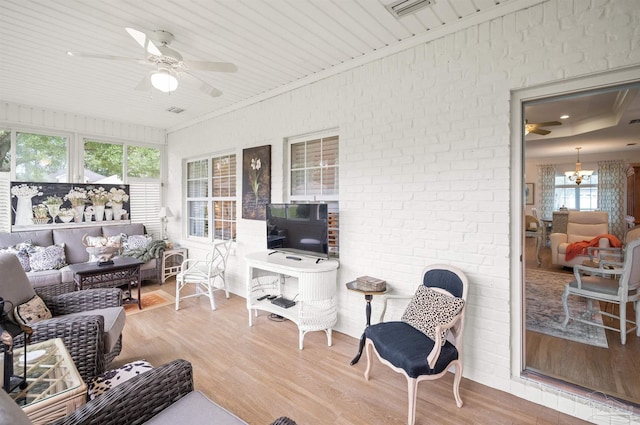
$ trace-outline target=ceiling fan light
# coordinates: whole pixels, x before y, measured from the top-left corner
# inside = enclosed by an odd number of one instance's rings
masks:
[[[160,69],[160,70],[153,72],[150,77],[151,83],[153,87],[161,91],[166,93],[171,92],[177,89],[178,85],[178,81],[176,77],[169,71],[165,69]]]

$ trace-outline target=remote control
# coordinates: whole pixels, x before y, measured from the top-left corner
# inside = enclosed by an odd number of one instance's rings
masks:
[[[271,296],[267,294],[257,298],[258,301],[261,301],[270,297]]]
[[[268,300],[272,300],[278,297],[275,295],[268,295],[267,298]]]
[[[292,260],[299,261],[303,260],[299,257],[293,256],[286,256],[286,258]]]

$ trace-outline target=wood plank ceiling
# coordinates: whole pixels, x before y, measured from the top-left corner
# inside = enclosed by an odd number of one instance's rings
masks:
[[[385,6],[394,0],[232,0],[182,1],[158,0],[91,2],[80,0],[0,0],[0,101],[133,123],[165,129],[179,128],[197,120],[261,100],[293,88],[446,34],[538,3],[543,0],[432,0],[430,5],[401,18],[394,17]],[[223,92],[222,96],[213,98],[201,92],[197,81],[180,77],[180,87],[169,95],[152,89],[136,90],[137,85],[155,68],[145,63],[67,56],[68,51],[144,59],[144,51],[125,30],[125,26],[148,31],[160,29],[170,32],[176,37],[170,46],[189,60],[233,62],[239,69],[236,73],[192,71],[194,75]],[[183,108],[184,112],[176,114],[165,111],[171,107]]]

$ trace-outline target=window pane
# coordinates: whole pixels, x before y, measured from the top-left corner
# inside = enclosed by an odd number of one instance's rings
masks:
[[[104,182],[115,183],[123,183],[123,155],[124,149],[123,145],[117,144],[105,143],[94,141],[85,141],[84,146],[84,160],[85,164],[84,177],[84,183],[91,183]]]
[[[54,182],[67,182],[68,169],[67,168],[67,140],[65,137],[23,133],[16,133],[16,180],[21,181]]]
[[[203,160],[201,161],[196,161],[187,163],[187,197],[190,198],[198,197],[202,198],[208,196],[208,160]]]
[[[322,194],[321,179],[321,169],[308,169],[306,175],[307,175],[306,184],[307,189],[306,192],[307,195],[317,195]]]
[[[193,236],[204,237],[208,237],[208,220],[207,201],[190,201],[188,204],[188,215],[189,235]]]
[[[321,151],[322,146],[320,140],[314,140],[306,143],[306,167],[309,168],[318,167],[321,165],[322,153],[322,149]]]
[[[129,146],[127,149],[127,177],[148,178],[160,178],[161,162],[161,153],[159,149],[146,147],[134,146]]]
[[[301,170],[297,171],[291,171],[291,194],[300,196],[305,195],[305,170]]]
[[[332,166],[338,164],[338,152],[339,154],[338,143],[339,139],[336,135],[335,137],[327,138],[323,139],[322,154],[322,166]]]
[[[326,195],[331,194],[338,194],[339,185],[338,172],[338,167],[326,167],[322,169],[322,194]]]
[[[305,167],[305,143],[297,143],[291,145],[291,169],[297,169]]]
[[[10,171],[11,157],[11,132],[7,130],[0,130],[0,172],[6,172]]]

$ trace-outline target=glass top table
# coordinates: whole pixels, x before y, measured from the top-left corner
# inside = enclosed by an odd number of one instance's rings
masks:
[[[34,424],[44,424],[67,415],[86,403],[86,385],[80,376],[74,363],[61,338],[56,338],[27,346],[27,385],[24,389],[16,388],[9,394],[21,407]],[[24,348],[16,348],[14,352],[14,369],[23,371],[24,361]]]

